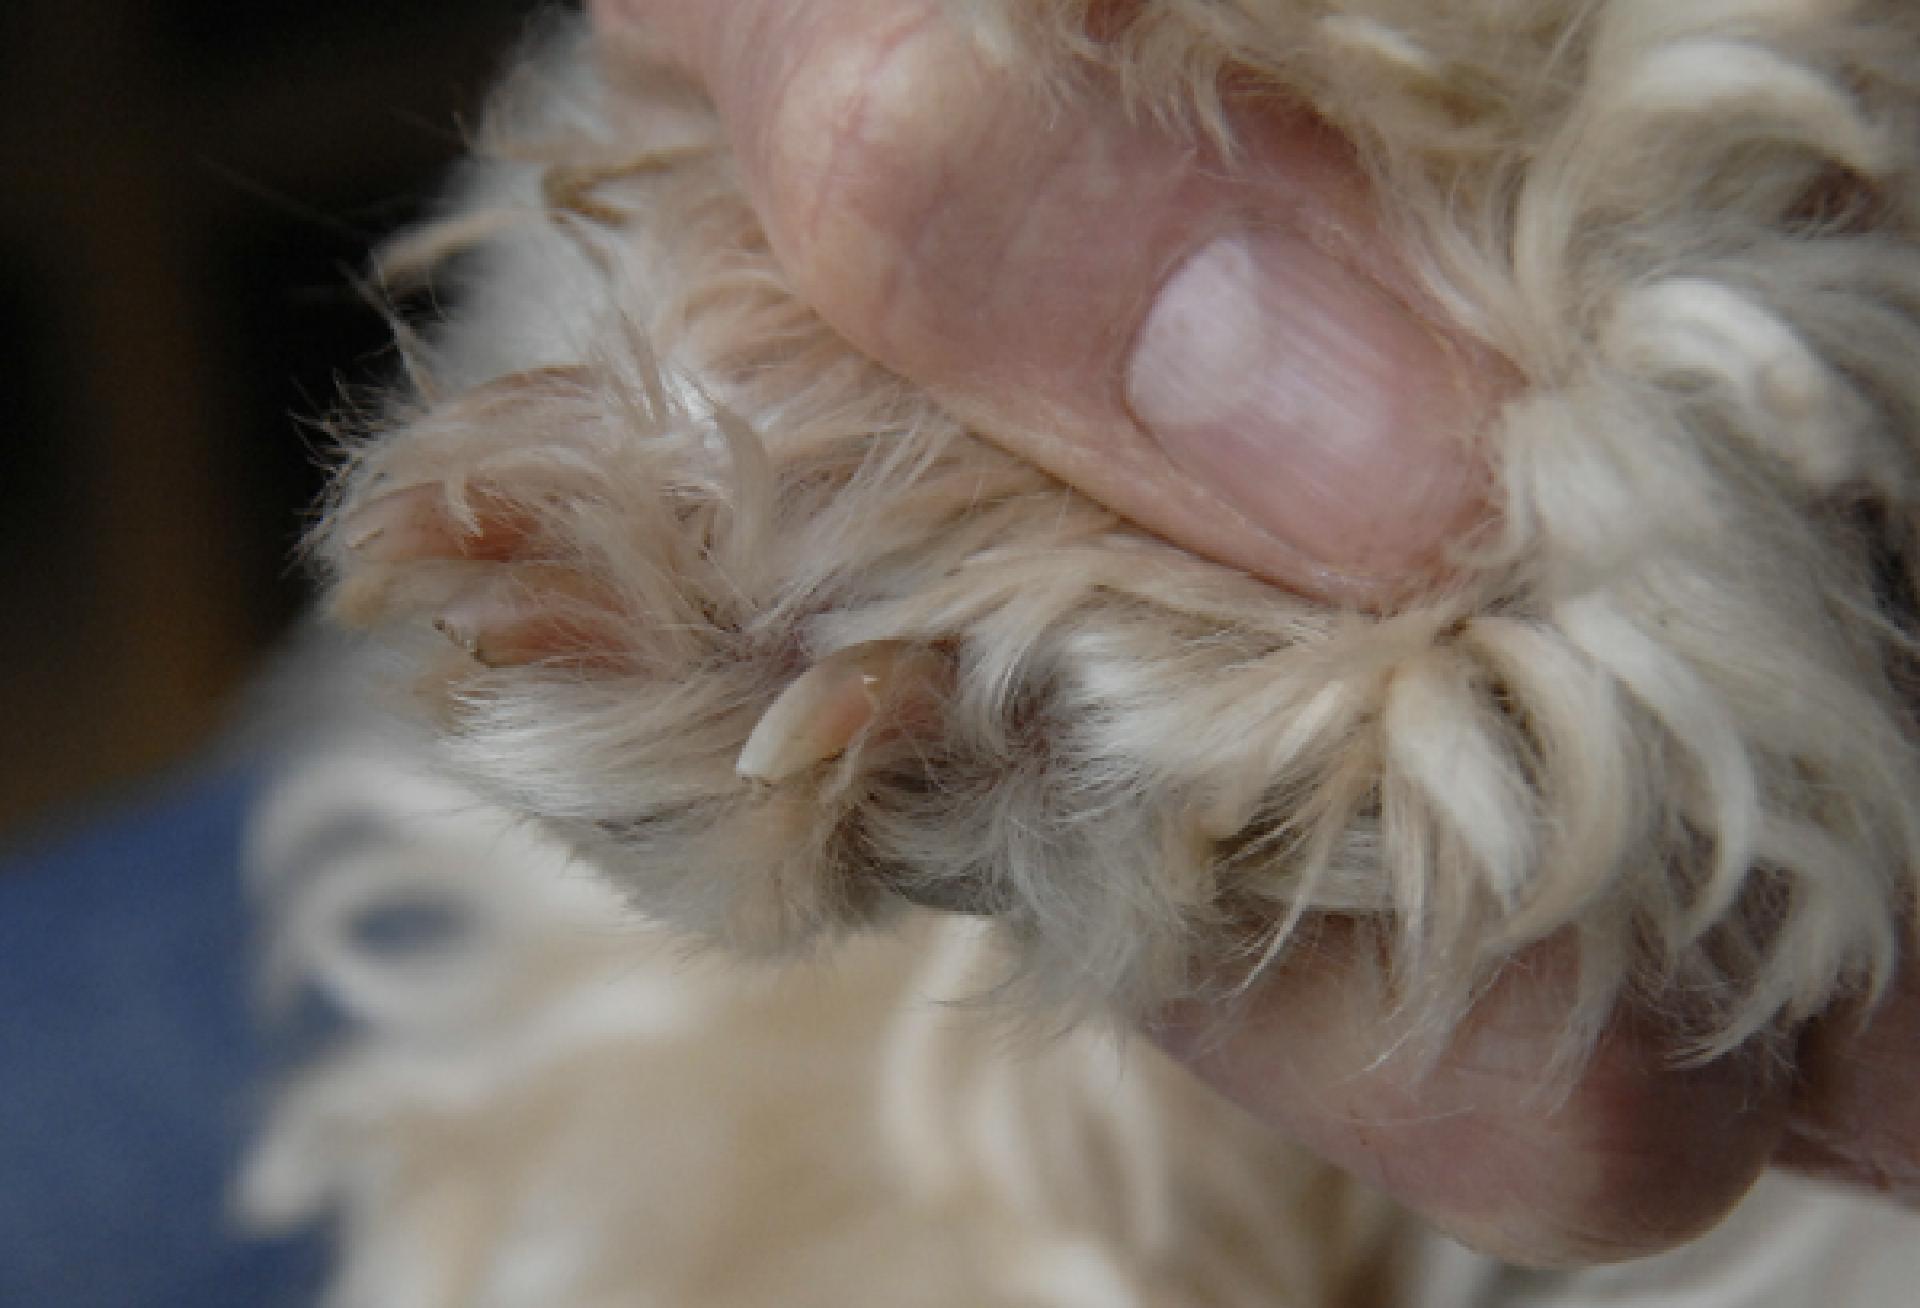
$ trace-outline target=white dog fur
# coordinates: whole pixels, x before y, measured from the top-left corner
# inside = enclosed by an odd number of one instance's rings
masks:
[[[315,990],[354,1023],[355,1036],[288,1085],[239,1189],[242,1211],[257,1228],[285,1230],[330,1219],[337,1252],[326,1308],[844,1308],[1127,1308],[1197,1304],[1232,1308],[1592,1308],[1879,1308],[1903,1302],[1920,1270],[1911,1214],[1804,1183],[1770,1178],[1722,1228],[1689,1249],[1631,1266],[1567,1275],[1519,1273],[1442,1240],[1212,1096],[1145,1044],[1103,1024],[1039,1046],[1008,1038],[1003,1015],[974,1003],[996,947],[982,923],[927,914],[898,933],[858,941],[825,963],[756,968],[700,956],[628,911],[604,878],[519,820],[424,772],[373,732],[356,728],[312,751],[258,817],[253,854],[262,896],[280,927],[265,961],[274,997]],[[381,921],[416,923],[413,940],[381,933]]]
[[[1414,1029],[1442,1034],[1516,948],[1557,936],[1576,944],[1582,998],[1564,1050],[1570,1067],[1623,998],[1661,1010],[1677,1044],[1702,1056],[1781,1033],[1843,995],[1874,992],[1908,942],[1920,837],[1909,707],[1920,254],[1914,238],[1920,22],[1894,0],[1150,0],[1088,39],[1085,0],[954,1],[991,56],[1028,70],[1038,95],[1118,94],[1233,157],[1223,75],[1302,100],[1355,143],[1403,256],[1454,324],[1512,363],[1522,385],[1475,443],[1494,471],[1497,530],[1464,545],[1447,581],[1383,614],[1332,610],[1161,545],[991,445],[843,343],[790,294],[703,98],[665,68],[600,65],[577,31],[552,36],[507,84],[477,163],[446,219],[388,252],[388,281],[437,275],[456,306],[424,339],[405,339],[415,385],[354,451],[319,545],[340,614],[371,627],[435,725],[422,757],[485,801],[404,774],[371,793],[322,756],[266,823],[265,864],[310,863],[278,906],[285,967],[330,989],[369,1030],[286,1099],[247,1185],[256,1213],[344,1216],[339,1303],[1410,1303],[1435,1248],[1375,1202],[1271,1141],[1106,1027],[1106,1018],[1238,983],[1284,952],[1304,914],[1336,913],[1379,930]],[[357,939],[352,912],[422,880],[461,912],[458,939],[403,965]],[[1006,1050],[925,1002],[992,991],[1088,1024],[1055,1046]],[[372,850],[295,855],[341,795],[380,819]],[[661,930],[799,964],[672,964]],[[1513,1303],[1609,1302],[1592,1278],[1501,1285]],[[1793,1199],[1748,1237],[1769,1240],[1840,1201]],[[927,921],[919,905],[979,911],[987,925]],[[537,835],[485,807],[541,819]]]

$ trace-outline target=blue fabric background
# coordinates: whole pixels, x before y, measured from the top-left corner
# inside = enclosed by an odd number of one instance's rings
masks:
[[[272,1066],[248,1006],[249,922],[237,871],[240,835],[254,788],[245,772],[230,770],[192,776],[87,826],[0,854],[0,1304],[55,1308],[215,1308],[309,1304],[321,1277],[320,1241],[257,1242],[234,1232],[226,1192],[237,1157],[270,1083]]]

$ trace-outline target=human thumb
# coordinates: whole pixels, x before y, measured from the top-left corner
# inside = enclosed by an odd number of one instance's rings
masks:
[[[1243,148],[1229,166],[1204,143],[1128,113],[1113,95],[1048,96],[976,43],[950,7],[927,0],[596,0],[593,14],[604,38],[617,42],[643,29],[703,78],[724,119],[770,241],[802,296],[858,348],[923,386],[984,435],[1173,543],[1313,596],[1363,604],[1382,602],[1431,574],[1483,510],[1484,478],[1470,439],[1495,402],[1499,369],[1479,346],[1438,322],[1385,246],[1365,184],[1344,143],[1304,113],[1269,109],[1237,125]]]

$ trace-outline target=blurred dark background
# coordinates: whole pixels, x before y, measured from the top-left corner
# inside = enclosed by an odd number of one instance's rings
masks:
[[[0,841],[44,814],[115,789],[189,755],[221,724],[227,704],[307,599],[289,551],[319,486],[313,421],[334,406],[340,383],[376,383],[393,369],[382,323],[349,284],[373,243],[427,206],[496,72],[537,6],[527,0],[339,0],[290,6],[250,0],[0,0],[0,523]]]

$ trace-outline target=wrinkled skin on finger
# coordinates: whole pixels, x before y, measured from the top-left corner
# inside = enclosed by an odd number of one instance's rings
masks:
[[[1575,1076],[1553,1070],[1575,997],[1572,949],[1555,942],[1536,947],[1511,962],[1439,1051],[1423,1051],[1401,1022],[1377,950],[1334,921],[1318,927],[1313,946],[1285,959],[1227,1022],[1207,1005],[1168,1012],[1148,1033],[1224,1095],[1472,1245],[1516,1263],[1557,1268],[1615,1261],[1660,1251],[1708,1230],[1740,1199],[1772,1158],[1785,1126],[1792,1084],[1785,1068],[1757,1051],[1699,1067],[1677,1067],[1659,1025],[1642,1015],[1619,1015]]]
[[[1920,1207],[1920,985],[1909,966],[1880,1005],[1846,1005],[1808,1025],[1790,1062],[1776,1046],[1754,1047],[1699,1067],[1679,1062],[1675,1040],[1647,1013],[1621,1013],[1571,1085],[1556,1085],[1549,1070],[1573,1000],[1570,952],[1550,943],[1514,960],[1439,1054],[1428,1062],[1395,1053],[1395,1010],[1376,954],[1330,926],[1315,950],[1286,961],[1230,1023],[1203,1007],[1167,1013],[1150,1034],[1228,1098],[1416,1209],[1470,1245],[1523,1265],[1574,1266],[1651,1254],[1701,1234],[1730,1211],[1766,1166],[1779,1165]]]
[[[1384,600],[1440,567],[1447,547],[1483,514],[1484,472],[1463,434],[1479,428],[1507,382],[1487,351],[1435,321],[1377,234],[1365,186],[1345,144],[1306,115],[1269,108],[1239,125],[1247,149],[1230,170],[1203,145],[1127,117],[1109,96],[1060,106],[987,61],[932,0],[865,0],[699,5],[667,0],[602,0],[595,9],[611,40],[637,26],[661,36],[704,79],[726,122],[771,241],[804,298],[854,344],[934,393],[987,436],[1180,546],[1305,592],[1364,605]]]

